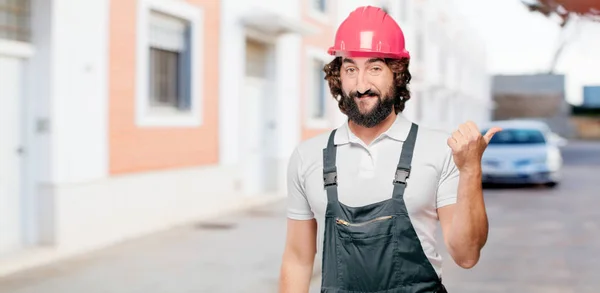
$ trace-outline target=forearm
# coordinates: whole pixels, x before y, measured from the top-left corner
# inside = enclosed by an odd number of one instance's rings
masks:
[[[314,257],[310,260],[301,261],[292,255],[285,252],[281,268],[279,284],[279,293],[307,293],[309,290],[313,269]]]
[[[472,267],[478,262],[481,249],[487,240],[488,230],[488,221],[483,196],[481,184],[481,170],[477,169],[469,172],[461,172],[459,179],[456,209],[453,216],[449,244],[450,249],[455,260],[461,267],[468,268]]]

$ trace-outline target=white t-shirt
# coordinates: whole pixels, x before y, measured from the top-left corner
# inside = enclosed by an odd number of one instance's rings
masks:
[[[419,126],[412,162],[412,167],[404,197],[407,210],[425,253],[440,277],[442,260],[437,251],[435,235],[438,224],[437,208],[456,203],[459,173],[453,160],[451,150],[447,144],[448,133],[430,129]],[[334,141],[337,146],[336,164],[338,175],[338,200],[348,206],[363,206],[387,199],[392,196],[393,186],[392,182],[399,159],[403,144],[409,133],[411,122],[400,113],[391,128],[367,146],[349,130],[347,122],[337,129]],[[298,220],[309,220],[315,218],[318,224],[317,247],[317,265],[321,264],[324,218],[327,202],[327,194],[323,187],[323,150],[327,145],[329,131],[300,143],[295,149],[290,159],[287,177],[288,187],[288,218]]]

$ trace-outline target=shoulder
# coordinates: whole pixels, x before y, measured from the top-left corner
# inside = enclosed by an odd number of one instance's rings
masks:
[[[415,149],[415,153],[422,157],[426,157],[428,161],[441,168],[442,166],[447,165],[452,158],[452,151],[447,142],[448,138],[451,137],[451,133],[447,131],[420,126],[419,129]]]
[[[289,159],[288,168],[300,177],[304,178],[316,168],[322,166],[323,156],[323,149],[325,149],[332,130],[327,130],[322,133],[300,142],[295,148]]]
[[[450,149],[446,142],[451,135],[451,133],[443,130],[435,129],[419,125],[418,133],[417,138],[417,142],[420,147],[427,149],[431,151],[440,152],[446,152]]]
[[[312,161],[318,159],[322,159],[322,153],[324,148],[326,148],[329,137],[333,130],[327,130],[322,133],[310,138],[300,142],[297,146],[295,150],[295,154],[300,157],[301,157],[303,161]]]

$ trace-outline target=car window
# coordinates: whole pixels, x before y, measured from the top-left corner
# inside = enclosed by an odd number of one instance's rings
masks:
[[[534,129],[505,129],[497,133],[491,138],[490,144],[498,145],[501,144],[505,145],[526,144],[542,144],[546,143],[546,139],[541,131]],[[486,130],[481,132],[484,134],[488,131]]]

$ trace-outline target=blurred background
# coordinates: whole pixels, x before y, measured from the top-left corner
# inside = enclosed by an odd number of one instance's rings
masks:
[[[373,5],[384,8],[403,27],[411,57],[411,98],[404,113],[418,124],[448,131],[471,119],[483,128],[499,124],[509,130],[497,136],[484,155],[485,194],[491,232],[479,264],[471,270],[460,269],[444,251],[444,281],[451,292],[600,292],[600,195],[597,177],[600,165],[600,1],[570,0],[284,0],[0,0],[0,293],[191,292],[276,292],[285,232],[285,176],[288,157],[299,142],[337,127],[345,120],[330,94],[321,68],[333,58],[326,54],[339,24],[358,6]],[[317,262],[312,292],[318,292],[320,270]]]

